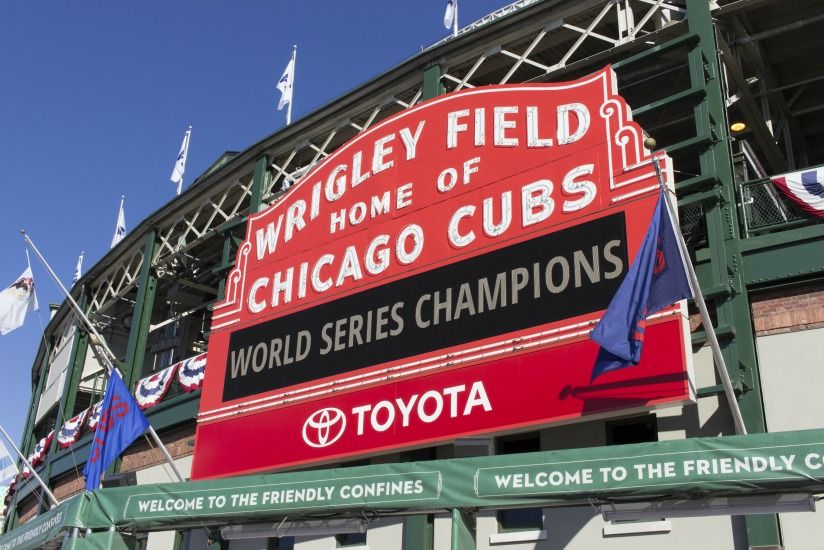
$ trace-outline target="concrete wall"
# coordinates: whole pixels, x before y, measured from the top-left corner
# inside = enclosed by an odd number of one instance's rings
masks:
[[[544,509],[544,525],[542,531],[499,533],[495,511],[484,511],[477,516],[477,550],[590,550],[594,548],[620,550],[669,550],[703,548],[721,548],[733,550],[747,550],[744,523],[732,521],[727,517],[677,519],[614,525],[604,521],[598,511],[590,507]]]
[[[824,393],[824,328],[817,328],[758,336],[757,343],[767,425],[769,432],[824,428],[824,415],[821,411],[821,404]],[[820,509],[814,513],[780,514],[780,521],[785,550],[819,550],[824,542],[824,510]]]
[[[169,464],[162,464],[136,471],[137,484],[164,483],[177,480]],[[169,550],[174,549],[176,533],[175,531],[149,532],[146,550]],[[188,479],[191,471],[192,457],[188,456],[174,460],[175,464],[183,477]]]

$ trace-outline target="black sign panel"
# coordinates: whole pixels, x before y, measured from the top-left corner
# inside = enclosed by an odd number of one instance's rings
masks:
[[[616,291],[627,269],[625,214],[621,212],[368,290],[235,332],[230,338],[223,396],[224,402],[358,369],[552,322],[604,309]]]

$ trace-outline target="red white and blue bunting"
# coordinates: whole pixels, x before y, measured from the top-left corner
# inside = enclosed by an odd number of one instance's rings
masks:
[[[178,365],[177,363],[169,367],[160,371],[153,375],[138,381],[134,394],[137,402],[142,410],[155,406],[161,401],[167,392],[171,384],[172,379]]]
[[[37,444],[29,460],[32,466],[36,466],[42,462],[48,451],[54,435],[54,429],[49,434],[40,440]]]
[[[772,178],[772,182],[805,211],[819,217],[824,218],[824,166],[816,169],[811,169],[784,174]]]
[[[58,444],[59,448],[64,449],[74,444],[77,440],[85,423],[89,410],[86,409],[66,422],[57,434]]]
[[[94,431],[101,417],[103,401],[101,400],[92,406],[88,421],[88,426],[89,430]]]
[[[14,494],[16,491],[16,486],[18,478],[19,477],[15,476],[10,483],[6,494],[4,498],[4,506],[8,507]]]
[[[187,359],[179,363],[178,374],[178,380],[181,388],[188,392],[194,391],[200,388],[205,375],[206,359],[208,353],[204,353]]]

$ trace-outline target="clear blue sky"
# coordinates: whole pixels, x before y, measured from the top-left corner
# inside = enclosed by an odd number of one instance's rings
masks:
[[[19,229],[24,227],[66,285],[71,281],[79,252],[86,251],[84,266],[91,266],[108,250],[115,225],[120,197],[124,193],[127,231],[176,195],[169,177],[187,124],[194,126],[184,182],[186,186],[225,150],[241,150],[283,127],[286,111],[276,111],[279,94],[274,87],[288,61],[293,43],[298,45],[293,121],[390,68],[449,34],[442,24],[446,1],[319,0],[311,2],[275,0],[193,0],[125,2],[93,0],[81,2],[6,2],[0,22],[0,216],[0,287],[5,288],[25,270],[26,258]],[[0,338],[0,422],[19,444],[31,395],[31,368],[48,314],[48,303],[63,301],[58,289],[32,257],[35,282],[41,306],[40,314],[30,312],[24,326]],[[510,3],[506,0],[461,0],[459,19],[462,26]]]

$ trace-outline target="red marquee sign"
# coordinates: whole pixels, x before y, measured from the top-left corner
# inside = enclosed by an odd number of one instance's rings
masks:
[[[234,270],[228,276],[225,300],[215,306],[199,415],[192,477],[201,479],[333,461],[444,441],[470,435],[520,429],[632,411],[691,399],[690,361],[682,306],[667,309],[650,322],[641,364],[589,380],[598,346],[587,338],[620,283],[642,239],[656,201],[657,180],[640,130],[616,89],[614,72],[610,68],[570,83],[482,87],[438,97],[386,119],[337,149],[268,209],[250,217]],[[662,157],[669,176],[670,159]]]

